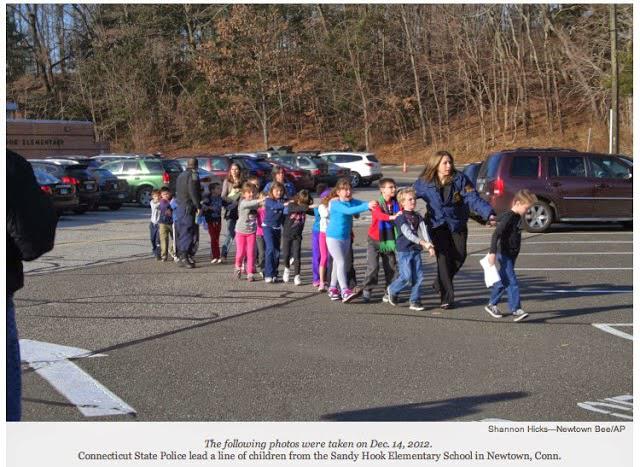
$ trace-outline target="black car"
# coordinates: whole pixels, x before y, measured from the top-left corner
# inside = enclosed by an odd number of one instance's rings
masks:
[[[99,186],[99,196],[98,201],[95,207],[106,206],[112,210],[116,210],[120,209],[123,203],[128,200],[129,194],[129,188],[126,180],[121,180],[108,170],[100,168],[90,168],[89,170],[96,179]]]
[[[79,204],[73,211],[80,214],[96,206],[99,198],[98,182],[89,171],[87,164],[81,164],[71,160],[61,160],[31,159],[29,161],[34,169],[36,168],[41,169],[59,179],[64,183],[74,185],[79,195]]]
[[[79,205],[79,198],[74,184],[64,183],[59,179],[42,169],[34,167],[34,173],[36,180],[42,191],[50,196],[53,203],[54,207],[59,215],[66,209],[76,209]]]
[[[475,187],[480,168],[483,162],[474,162],[468,164],[464,166],[462,171],[470,180]]]

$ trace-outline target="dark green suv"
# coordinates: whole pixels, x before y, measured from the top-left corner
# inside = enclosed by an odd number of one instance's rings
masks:
[[[148,206],[150,202],[152,190],[161,188],[164,186],[169,187],[174,193],[177,178],[183,169],[177,161],[155,158],[125,158],[117,161],[105,163],[101,167],[111,172],[120,179],[126,180],[129,186],[129,200],[137,203],[143,206]]]

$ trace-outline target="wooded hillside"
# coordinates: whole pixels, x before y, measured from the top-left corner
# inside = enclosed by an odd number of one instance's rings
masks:
[[[591,149],[606,151],[612,75],[609,5],[600,5],[242,5],[23,4],[7,6],[7,98],[16,102],[26,118],[87,119],[96,122],[97,139],[110,141],[113,150],[160,150],[167,152],[246,150],[293,142],[301,149],[348,147],[376,150],[383,159],[415,161],[435,148],[448,148],[474,160],[493,149],[518,146],[569,146],[586,150],[588,131],[592,127]],[[631,154],[632,88],[632,5],[616,6],[620,105],[620,151]]]

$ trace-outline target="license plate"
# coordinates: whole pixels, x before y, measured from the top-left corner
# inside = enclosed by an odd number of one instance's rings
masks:
[[[61,194],[68,194],[69,192],[69,190],[67,189],[60,189],[59,192]]]
[[[88,183],[84,185],[87,190],[93,190],[94,188],[94,184],[92,183]]]
[[[125,197],[125,195],[123,194],[119,194],[118,197],[120,199],[124,199]]]

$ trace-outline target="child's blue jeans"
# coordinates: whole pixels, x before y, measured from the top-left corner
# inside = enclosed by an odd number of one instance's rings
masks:
[[[263,234],[265,245],[265,259],[264,276],[273,278],[278,276],[278,268],[280,256],[281,229],[275,229],[271,227],[263,226]]]
[[[509,308],[511,312],[517,311],[521,306],[519,288],[514,268],[515,264],[515,258],[506,255],[498,254],[497,259],[500,265],[499,273],[501,280],[493,285],[489,304],[493,305],[497,305],[505,291],[507,292]]]
[[[389,292],[393,295],[397,295],[407,287],[411,287],[410,303],[420,303],[421,296],[420,292],[423,279],[423,274],[421,256],[421,251],[417,250],[410,251],[397,251],[396,255],[398,271],[398,277],[389,285]]]

